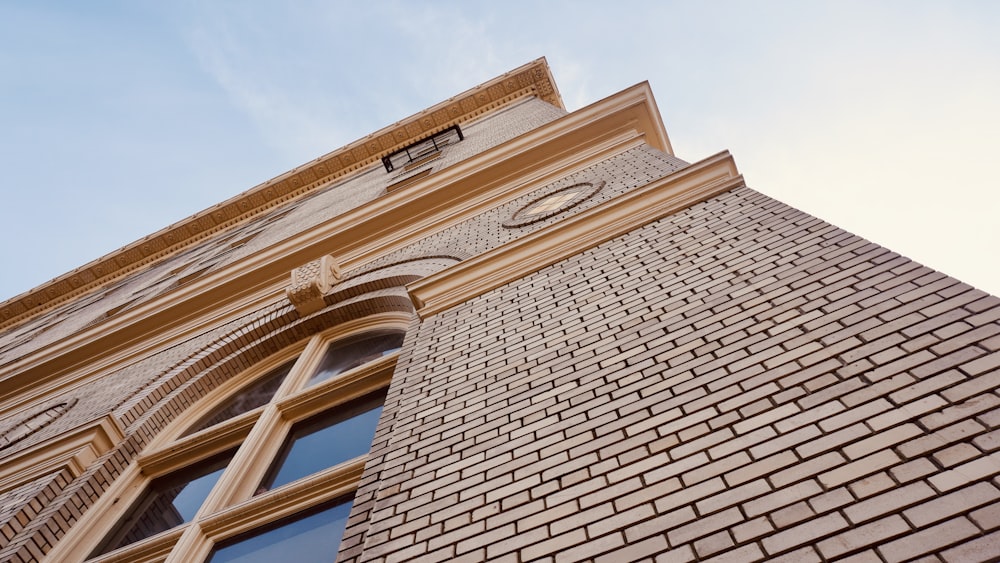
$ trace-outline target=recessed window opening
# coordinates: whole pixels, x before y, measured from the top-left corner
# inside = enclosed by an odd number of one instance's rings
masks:
[[[411,172],[430,162],[442,157],[440,152],[435,152],[412,162],[404,166],[404,173]]]
[[[237,537],[222,544],[214,550],[208,559],[208,563],[272,563],[276,561],[290,561],[296,563],[326,563],[335,559],[352,506],[351,499],[341,499],[330,505],[326,505],[289,520],[280,521],[277,525]]]
[[[230,248],[237,248],[243,246],[249,242],[257,236],[260,232],[255,232],[248,235],[238,239],[230,243]]]
[[[208,272],[212,265],[207,265],[209,266],[202,267],[177,279],[177,285],[183,285],[197,279],[207,272]]]
[[[127,515],[106,538],[91,557],[97,556],[152,536],[190,521],[197,512],[235,453],[233,449],[153,481],[146,491],[130,509]]]
[[[386,192],[389,193],[409,185],[413,184],[422,179],[430,175],[432,170],[429,167],[426,169],[408,176],[397,182],[391,184],[386,187]]]
[[[405,333],[393,331],[377,331],[362,334],[362,335],[333,342],[327,349],[321,363],[306,385],[311,385],[331,378],[349,370],[398,351],[402,345]]]
[[[144,295],[140,295],[132,298],[125,302],[110,309],[105,312],[105,317],[111,317],[129,308],[133,305],[137,303]]]
[[[391,172],[397,168],[417,161],[436,153],[451,143],[463,140],[464,136],[459,126],[456,124],[440,132],[411,144],[382,158],[382,162],[387,172]]]
[[[384,401],[385,393],[384,389],[335,408],[327,412],[294,425],[281,451],[257,492],[262,493],[366,454],[370,449]]]

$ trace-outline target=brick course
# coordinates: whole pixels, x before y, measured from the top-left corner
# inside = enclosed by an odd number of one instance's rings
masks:
[[[996,412],[996,366],[986,341],[999,331],[982,293],[744,188],[609,242],[424,321],[412,334],[413,347],[435,353],[403,357],[393,383],[402,398],[389,446],[423,461],[408,468],[427,491],[448,472],[460,470],[463,478],[441,487],[474,504],[457,507],[466,526],[490,542],[485,556],[551,557],[555,560],[691,560],[820,559],[850,556],[865,560],[982,552],[994,542],[988,508],[993,507],[1000,465],[988,454],[997,448],[982,419]],[[382,547],[380,531],[427,515],[400,505],[381,513],[377,499],[366,542],[356,561],[393,560]],[[409,545],[406,557],[419,560],[432,549]],[[478,544],[455,541],[455,554]],[[487,426],[482,421],[500,415],[501,426]],[[508,474],[514,481],[482,487]],[[397,495],[415,495],[403,481]],[[456,515],[455,503],[436,508]]]

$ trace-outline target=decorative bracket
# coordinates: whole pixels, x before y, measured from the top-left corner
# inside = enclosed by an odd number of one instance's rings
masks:
[[[289,300],[301,316],[305,316],[323,309],[326,305],[323,298],[341,277],[341,272],[334,257],[330,255],[326,255],[321,258],[297,268],[291,272],[291,284],[286,290],[286,294]]]

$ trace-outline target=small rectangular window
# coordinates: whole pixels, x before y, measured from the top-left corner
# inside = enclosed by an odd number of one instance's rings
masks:
[[[385,188],[387,193],[395,191],[409,185],[413,184],[431,174],[431,169],[428,168],[389,185]]]
[[[400,167],[422,160],[428,160],[447,145],[465,139],[460,128],[457,124],[440,132],[411,144],[382,158],[383,165],[388,173]]]

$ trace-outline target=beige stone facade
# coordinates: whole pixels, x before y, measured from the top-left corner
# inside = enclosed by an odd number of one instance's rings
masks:
[[[204,561],[262,530],[348,505],[342,540],[320,557],[328,561],[991,561],[1000,556],[1000,300],[749,189],[727,152],[690,164],[674,156],[649,87],[643,83],[573,112],[565,112],[545,60],[538,60],[340,149],[0,306],[0,561]],[[289,452],[289,436],[374,397],[382,404],[370,450],[278,486],[269,481]],[[160,496],[135,515],[143,499],[207,465],[223,468],[190,515],[174,514]],[[117,544],[127,518],[142,522],[137,542]],[[394,335],[403,343],[361,353],[364,343]],[[317,377],[339,353],[347,359],[333,377]],[[234,397],[245,406],[218,414]]]

